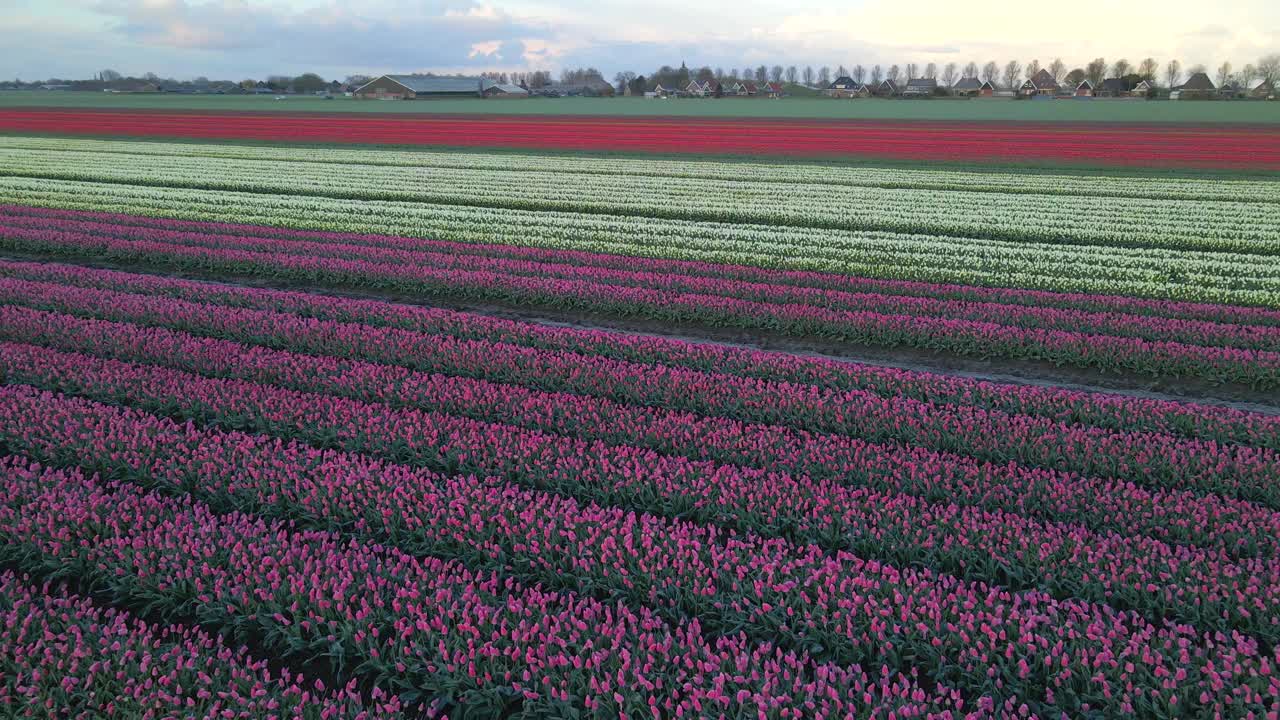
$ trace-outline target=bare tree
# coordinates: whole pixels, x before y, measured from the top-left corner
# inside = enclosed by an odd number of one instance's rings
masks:
[[[901,70],[897,64],[892,64],[886,73],[886,78],[891,81],[894,85],[898,85],[901,78]]]
[[[938,72],[936,63],[932,62],[926,64],[923,77],[932,79],[936,79]]]
[[[1230,82],[1231,78],[1232,64],[1228,61],[1224,61],[1217,71],[1217,83],[1219,87],[1225,86]]]
[[[989,61],[982,67],[982,77],[985,82],[995,82],[999,72],[998,64],[994,61]]]
[[[946,87],[952,87],[957,79],[957,63],[953,62],[948,62],[944,67],[942,75],[942,79]]]
[[[1247,64],[1237,73],[1237,77],[1240,83],[1246,90],[1251,88],[1259,75],[1256,67],[1252,64]]]
[[[815,78],[815,72],[813,66],[806,66],[803,71],[803,83],[807,86],[812,86]]]
[[[883,78],[883,72],[880,65],[878,64],[872,66],[871,77],[871,84],[877,86],[880,84]]]
[[[1085,69],[1086,77],[1092,85],[1096,87],[1100,85],[1105,76],[1108,65],[1104,58],[1099,57],[1088,63]]]
[[[1165,74],[1166,86],[1171,89],[1178,85],[1181,73],[1181,65],[1178,60],[1174,59],[1168,62],[1165,69]]]
[[[722,80],[726,77],[723,67],[716,67],[714,71],[717,80]]]
[[[1132,67],[1126,59],[1122,59],[1115,61],[1112,65],[1112,76],[1118,78],[1123,78],[1130,74]]]
[[[784,75],[785,69],[780,65],[775,65],[770,68],[770,80],[776,83],[781,82]]]
[[[918,67],[916,63],[908,63],[905,67],[906,76],[906,80],[910,80],[918,77]]]
[[[120,73],[111,69],[104,69],[99,74],[99,79],[104,82],[114,82],[123,78]]]
[[[843,64],[839,64],[835,73],[837,78],[846,76],[849,74],[847,69]]]
[[[1066,66],[1061,58],[1055,58],[1048,67],[1050,74],[1054,77],[1055,81],[1062,81],[1064,73],[1066,72]]]
[[[786,70],[786,78],[788,83],[793,85],[797,83],[799,75],[797,67],[791,64]]]
[[[1145,80],[1149,83],[1154,83],[1159,68],[1157,62],[1154,58],[1148,57],[1142,60],[1138,66],[1137,73]]]
[[[823,87],[829,86],[832,81],[830,68],[826,66],[822,66],[818,72],[818,84]]]
[[[852,73],[852,78],[860,84],[863,83],[866,77],[866,69],[860,64],[854,66]]]
[[[1257,65],[1257,73],[1264,79],[1274,83],[1280,82],[1280,54],[1273,53],[1260,58]]]
[[[768,77],[768,68],[764,65],[759,65],[755,71],[755,80],[759,83],[763,83],[767,81]]]
[[[1002,78],[1005,86],[1013,88],[1021,74],[1022,68],[1021,64],[1015,60],[1011,60],[1005,66]]]
[[[1025,68],[1025,77],[1029,80],[1033,78],[1041,69],[1038,59],[1034,59],[1027,64]]]

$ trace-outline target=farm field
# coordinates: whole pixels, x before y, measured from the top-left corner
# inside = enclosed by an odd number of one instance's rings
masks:
[[[446,99],[423,101],[373,101],[339,97],[328,100],[298,94],[280,102],[270,95],[120,94],[85,92],[0,91],[0,108],[45,108],[230,112],[404,114],[494,116],[591,116],[769,118],[966,121],[1117,123],[1280,124],[1280,104],[1254,101],[1212,102],[1184,102],[1090,99],[1038,102],[997,99],[935,99],[916,101],[871,98],[855,100],[802,97],[774,99],[743,98],[654,100],[642,98],[569,98],[517,100],[487,99]]]
[[[1024,123],[943,119],[932,121],[739,118],[602,116],[598,117],[397,114],[129,111],[14,108],[0,110],[0,133],[267,141],[285,143],[330,143],[689,155],[897,160],[936,163],[966,163],[1224,169],[1273,173],[1280,170],[1280,144],[1271,124],[1230,125],[1186,123],[1107,124],[1056,122]]]
[[[262,717],[291,706],[304,718],[1103,718],[1269,718],[1280,702],[1280,191],[1266,158],[1280,138],[1266,130],[1188,129],[1225,143],[1208,158],[1177,151],[1165,130],[1036,126],[1080,147],[1168,147],[1166,154],[1090,168],[1042,152],[1028,169],[973,152],[962,165],[848,152],[815,164],[744,151],[736,158],[491,149],[245,141],[238,125],[206,126],[207,137],[150,135],[157,113],[119,114],[119,125],[83,133],[102,113],[66,114],[68,125],[26,135],[0,117],[0,287],[0,701],[47,707],[54,716],[158,712],[177,702],[199,716]],[[666,118],[653,126],[670,135],[698,125]],[[349,128],[376,128],[381,119],[355,116]]]

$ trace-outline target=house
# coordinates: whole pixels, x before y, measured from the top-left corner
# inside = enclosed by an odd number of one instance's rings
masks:
[[[989,80],[983,82],[979,88],[978,95],[981,97],[994,97],[996,94],[996,86]]]
[[[1041,69],[1019,87],[1018,94],[1022,96],[1054,96],[1059,92],[1060,86],[1052,74],[1045,69]]]
[[[939,87],[935,78],[910,78],[902,92],[902,97],[931,97]]]
[[[1146,97],[1150,95],[1154,92],[1154,85],[1145,79],[1138,82],[1129,92],[1130,95],[1136,97]]]
[[[1259,99],[1268,100],[1275,99],[1275,91],[1274,84],[1269,80],[1264,79],[1257,85],[1249,91],[1248,96],[1253,99]]]
[[[762,91],[768,98],[779,98],[786,94],[783,85],[778,82],[768,82],[762,87]]]
[[[477,77],[440,77],[420,75],[382,75],[357,88],[354,92],[355,97],[369,99],[404,99],[481,97],[486,89],[496,84],[489,80]]]
[[[519,85],[507,84],[496,84],[486,88],[483,92],[483,96],[487,98],[516,99],[522,99],[530,97],[529,91]]]
[[[857,82],[847,75],[838,77],[821,92],[830,97],[843,98],[864,97],[870,94],[869,89],[863,84]]]
[[[530,90],[531,94],[543,97],[593,97],[612,96],[615,92],[613,86],[605,80],[591,79],[582,82],[572,83],[552,83]]]
[[[659,82],[655,84],[652,92],[658,97],[668,97],[679,96],[684,90],[673,83],[665,83]]]
[[[731,94],[739,96],[755,96],[759,91],[758,87],[755,82],[747,80],[736,82],[731,91]]]
[[[1247,93],[1244,87],[1237,82],[1232,81],[1218,88],[1218,96],[1224,99],[1233,99],[1246,97]]]
[[[1120,78],[1105,78],[1097,89],[1095,94],[1100,97],[1122,97],[1127,95],[1129,91],[1128,85],[1124,79]]]
[[[1074,97],[1091,97],[1095,96],[1095,90],[1091,82],[1087,79],[1085,79],[1077,86],[1074,92]]]
[[[983,85],[979,78],[975,77],[963,77],[952,86],[951,90],[954,95],[964,97],[970,97],[978,95]]]
[[[1170,100],[1210,99],[1216,96],[1216,88],[1206,73],[1200,72],[1194,74],[1184,83],[1173,90],[1170,94]]]
[[[899,93],[899,89],[897,83],[891,79],[886,78],[878,84],[874,92],[875,95],[887,97],[895,96]]]

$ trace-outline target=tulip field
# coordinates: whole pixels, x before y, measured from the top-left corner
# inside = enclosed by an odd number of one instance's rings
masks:
[[[0,112],[0,697],[4,717],[446,718],[1276,718],[1280,708],[1280,185],[1267,173],[1280,140],[1258,128],[1096,128],[1097,142],[1154,149],[1121,169],[983,164],[975,145],[938,130],[965,165],[929,162],[898,148],[895,162],[807,162],[753,149],[752,120],[724,138],[739,158],[649,152],[679,134],[711,133],[710,122],[597,118],[578,127],[579,147],[612,138],[611,123],[648,127],[621,155],[548,152],[550,127],[574,128],[566,117],[487,135],[496,119],[310,118],[278,138],[296,120],[197,122],[179,114],[55,112],[37,129],[31,110]],[[1034,132],[1085,143],[1080,127],[1008,125],[1009,153]],[[391,148],[352,135],[468,133],[464,148],[400,137]],[[1185,139],[1199,133],[1217,150],[1188,160]],[[486,147],[500,134],[523,152]],[[882,136],[841,139],[897,147]]]

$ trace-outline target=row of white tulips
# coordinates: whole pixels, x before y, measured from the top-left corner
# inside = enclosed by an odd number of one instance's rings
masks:
[[[1280,307],[1280,264],[1269,257],[1229,253],[1038,244],[909,234],[667,220],[582,213],[542,212],[406,202],[360,200],[11,177],[0,177],[0,202],[204,220],[251,223],[319,230],[362,232],[725,263],[834,272],[865,276],[1068,291],[1081,291]]]
[[[0,148],[141,155],[197,157],[359,165],[567,173],[728,180],[786,184],[823,184],[828,186],[906,188],[1151,199],[1213,200],[1280,203],[1280,184],[1271,179],[1225,176],[1208,178],[1167,174],[1151,176],[1122,172],[1095,171],[1069,174],[1029,170],[886,167],[744,161],[682,160],[459,151],[393,150],[371,148],[254,146],[239,144],[193,143],[10,136],[0,138]]]
[[[387,200],[484,206],[499,209],[547,210],[793,227],[891,231],[977,239],[1008,240],[1048,245],[1074,244],[1221,251],[1280,256],[1280,204],[1190,200],[1132,201],[1075,196],[867,187],[837,191],[825,185],[635,176],[451,168],[344,165],[182,156],[130,156],[128,163],[112,153],[0,149],[0,172],[35,177],[353,199]]]

